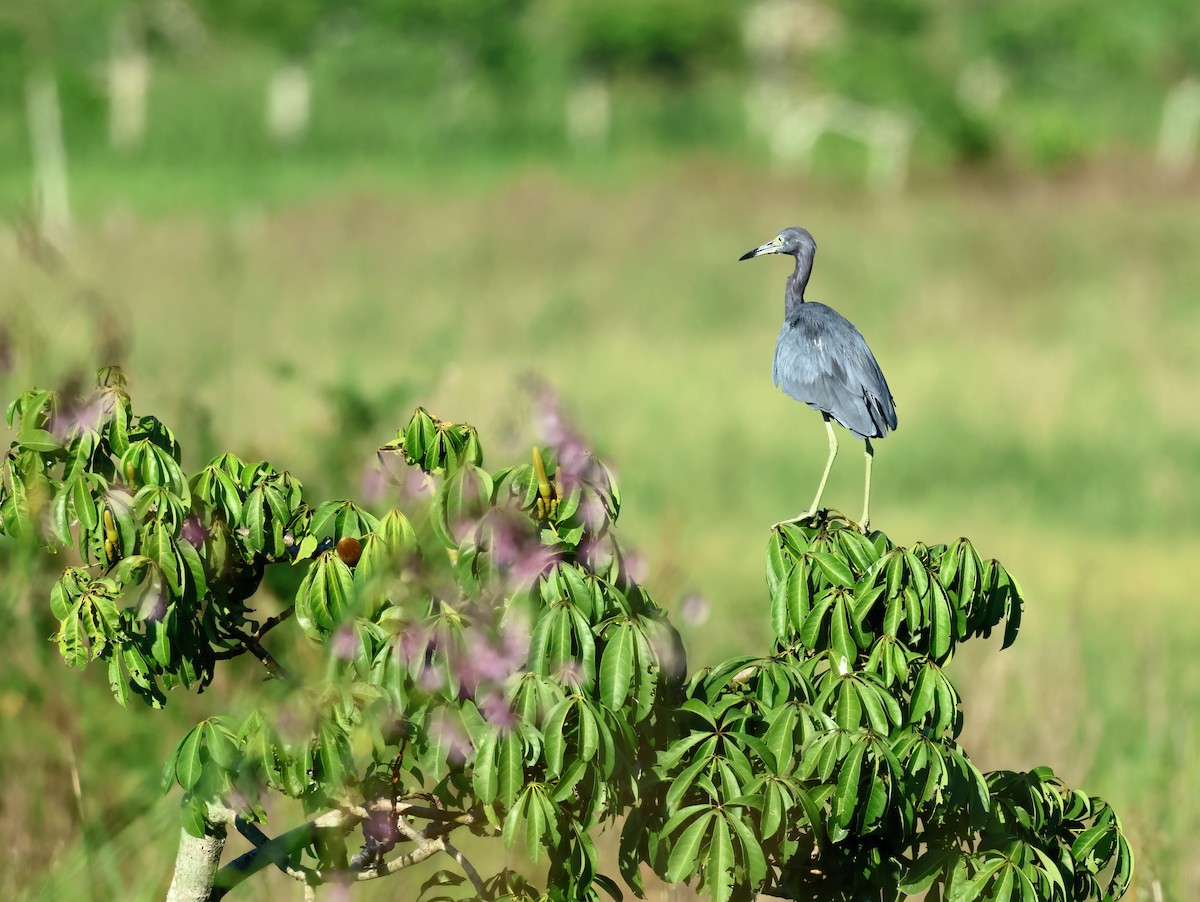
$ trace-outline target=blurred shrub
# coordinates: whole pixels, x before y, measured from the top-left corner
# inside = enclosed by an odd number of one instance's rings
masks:
[[[569,147],[563,136],[567,98],[582,76],[600,76],[613,82],[611,147],[695,144],[715,149],[742,150],[741,98],[754,65],[744,46],[742,26],[754,0],[291,0],[188,0],[178,5],[207,28],[209,51],[201,58],[183,53],[182,42],[156,38],[164,6],[148,0],[48,0],[0,5],[0,137],[4,163],[24,162],[24,75],[32,65],[54,64],[64,82],[62,103],[71,152],[107,153],[102,119],[105,60],[116,20],[133,16],[143,22],[152,54],[177,57],[171,90],[151,99],[148,148],[215,147],[229,161],[273,150],[240,121],[229,129],[230,109],[241,109],[222,90],[241,78],[232,93],[254,96],[280,56],[313,63],[314,121],[309,146],[313,152],[345,154],[367,146],[391,159],[440,159],[469,150],[493,161],[508,152],[558,155]],[[1150,0],[1136,5],[1110,0],[1015,0],[1002,4],[928,4],[912,0],[850,0],[821,4],[833,26],[818,40],[804,17],[818,4],[798,5],[797,24],[771,14],[771,28],[802,31],[782,78],[807,93],[831,94],[911,114],[919,123],[918,153],[928,162],[968,162],[1001,155],[1023,166],[1061,165],[1120,143],[1147,146],[1155,139],[1164,91],[1183,77],[1200,72],[1200,19],[1191,0]],[[981,67],[993,75],[989,98],[972,97],[969,74]],[[180,127],[195,131],[162,139],[154,133]],[[178,153],[163,151],[165,163],[178,163]]]
[[[740,27],[740,18],[749,4],[743,0],[661,0],[652,4],[640,0],[583,0],[571,6],[570,33],[574,54],[581,67],[610,74],[643,75],[685,80],[715,69],[736,68],[742,61]]]

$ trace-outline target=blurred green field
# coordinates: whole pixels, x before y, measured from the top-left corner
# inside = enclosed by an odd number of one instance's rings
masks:
[[[1021,579],[1029,601],[1022,637],[1012,650],[967,647],[954,668],[966,706],[965,746],[983,769],[1051,764],[1066,780],[1108,798],[1123,815],[1139,857],[1138,900],[1159,880],[1168,900],[1200,897],[1200,764],[1194,752],[1200,697],[1200,628],[1191,567],[1200,559],[1200,365],[1198,186],[1164,186],[1132,169],[1048,181],[930,180],[891,200],[698,157],[508,175],[478,174],[445,184],[351,168],[332,184],[301,163],[246,171],[232,184],[214,170],[191,174],[187,196],[170,196],[180,174],[83,169],[75,181],[85,220],[67,262],[40,253],[19,219],[0,241],[0,308],[12,359],[0,383],[5,400],[27,384],[54,385],[114,356],[127,367],[136,409],[158,414],[177,430],[190,466],[221,449],[266,458],[297,473],[314,495],[357,493],[366,463],[419,402],[441,417],[478,424],[491,464],[523,459],[535,437],[527,377],[542,376],[622,480],[622,534],[644,555],[658,600],[673,611],[693,592],[710,602],[706,623],[680,622],[695,665],[768,644],[763,549],[769,524],[803,509],[827,451],[820,419],[771,387],[770,364],[787,264],[773,260],[736,264],[737,255],[793,223],[810,227],[821,246],[809,296],[835,305],[864,331],[897,397],[900,431],[877,445],[873,523],[901,543],[969,537]],[[45,572],[0,548],[0,717],[34,726],[0,730],[0,898],[152,898],[164,888],[175,841],[174,801],[157,796],[160,763],[188,723],[240,703],[245,680],[223,677],[205,696],[174,696],[165,713],[123,712],[110,699],[102,672],[69,673],[48,643]],[[846,439],[825,502],[857,513],[862,475],[859,444]],[[257,898],[296,898],[286,882],[262,881]]]

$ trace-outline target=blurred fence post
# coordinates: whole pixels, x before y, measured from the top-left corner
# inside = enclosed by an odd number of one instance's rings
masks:
[[[268,84],[267,113],[267,132],[274,140],[282,144],[296,143],[307,134],[311,115],[311,79],[307,68],[301,64],[291,63],[281,67],[274,72]]]
[[[566,122],[568,141],[574,149],[595,152],[603,150],[608,143],[611,126],[611,90],[608,81],[598,75],[583,79],[573,85],[566,98]]]
[[[866,182],[872,190],[881,193],[895,193],[902,189],[906,180],[912,143],[916,129],[912,117],[835,98],[817,98],[794,107],[778,121],[770,136],[770,151],[777,162],[799,163],[807,171],[811,170],[816,142],[826,133],[837,134],[863,143],[869,151]]]
[[[56,75],[51,68],[38,68],[28,76],[26,84],[26,103],[33,161],[34,201],[38,226],[43,236],[53,245],[60,246],[68,239],[71,225],[66,154],[63,137],[61,112]]]
[[[1172,174],[1181,175],[1191,170],[1195,163],[1197,149],[1200,144],[1200,82],[1192,76],[1180,82],[1169,91],[1165,100],[1156,154],[1160,166]]]
[[[109,146],[116,151],[127,151],[139,148],[144,140],[147,120],[146,109],[150,72],[149,61],[140,24],[126,16],[118,18],[113,27],[112,48],[108,64],[107,81],[109,100]]]

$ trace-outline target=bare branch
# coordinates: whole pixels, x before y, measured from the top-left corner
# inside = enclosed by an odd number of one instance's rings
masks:
[[[479,896],[483,897],[486,893],[486,887],[478,872],[468,859],[454,846],[443,838],[441,842],[443,851],[454,859],[467,876]]]
[[[213,654],[216,660],[227,660],[238,656],[248,651],[258,658],[273,676],[280,679],[287,679],[288,674],[271,654],[266,650],[261,641],[271,630],[291,617],[294,612],[294,607],[289,607],[274,617],[268,619],[256,630],[251,634],[234,633],[235,637],[240,640],[240,645]]]
[[[365,806],[350,805],[327,812],[315,819],[271,839],[254,824],[227,811],[226,823],[233,823],[241,834],[255,847],[221,869],[216,875],[210,900],[216,902],[247,878],[272,865],[297,881],[318,885],[337,878],[345,879],[346,871],[333,872],[304,866],[294,860],[296,853],[312,842],[319,831],[348,832],[376,811],[396,811],[403,835],[419,846],[415,850],[366,869],[351,872],[355,881],[375,879],[414,865],[445,849],[444,836],[461,826],[473,823],[475,818],[468,812],[442,810],[382,799]],[[433,821],[427,833],[412,826],[405,814]]]

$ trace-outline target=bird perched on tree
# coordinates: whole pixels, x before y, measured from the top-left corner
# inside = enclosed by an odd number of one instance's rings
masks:
[[[817,244],[810,233],[803,228],[791,227],[780,232],[774,239],[744,254],[739,260],[770,254],[787,254],[795,257],[795,268],[786,285],[784,321],[776,345],[773,369],[774,384],[791,397],[821,412],[828,432],[829,456],[810,510],[784,523],[807,519],[816,513],[839,446],[831,418],[865,442],[865,484],[863,516],[859,527],[866,531],[868,525],[873,449],[870,439],[881,438],[898,427],[894,403],[887,381],[862,335],[853,324],[827,305],[806,301],[804,294],[812,269]]]

